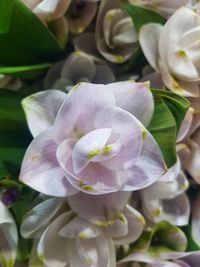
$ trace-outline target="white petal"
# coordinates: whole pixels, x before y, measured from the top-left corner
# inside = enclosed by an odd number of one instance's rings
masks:
[[[29,127],[31,132],[34,137],[44,130],[52,126],[53,124],[58,111],[66,97],[66,93],[56,90],[45,90],[47,91],[40,92],[23,99],[22,104],[25,112]]]
[[[0,200],[0,262],[2,266],[10,266],[10,267],[14,266],[15,260],[17,255],[18,237],[18,233],[16,225],[14,220],[12,216],[8,210]]]
[[[159,58],[158,52],[158,48],[160,35],[163,27],[160,24],[151,23],[144,25],[140,30],[139,34],[139,38],[140,44],[145,55],[148,61],[154,69],[158,71],[159,70],[158,63],[158,56]]]

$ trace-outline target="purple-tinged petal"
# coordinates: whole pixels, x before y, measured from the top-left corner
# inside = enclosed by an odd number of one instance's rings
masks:
[[[99,228],[94,226],[93,224],[89,223],[81,218],[80,217],[76,217],[73,219],[68,223],[60,230],[59,235],[64,237],[67,238],[79,238],[82,240],[91,239],[89,238],[94,238],[102,234],[100,229]]]
[[[183,120],[180,128],[179,131],[177,138],[177,142],[179,142],[183,140],[187,135],[190,130],[192,124],[193,118],[193,113],[191,109],[189,108],[185,116],[184,120]]]
[[[108,160],[101,163],[104,166],[112,170],[122,170],[130,168],[134,164],[138,157],[141,151],[142,145],[142,129],[136,118],[128,112],[117,107],[106,109],[101,111],[96,115],[95,126],[96,128],[109,127],[113,129],[112,134],[113,138],[118,139],[121,143],[121,148],[117,155]]]
[[[99,195],[95,196],[87,194],[81,192],[75,195],[68,197],[68,202],[72,210],[85,220],[89,221],[94,224],[97,224],[108,225],[109,222],[113,215],[123,210],[130,197],[131,193],[127,192],[119,191],[117,192],[103,195]],[[90,204],[93,203],[92,205]]]
[[[150,133],[146,131],[146,135],[144,141],[142,150],[140,155],[136,162],[136,164],[130,169],[119,174],[122,180],[123,180],[127,181],[124,186],[123,190],[128,191],[136,190],[144,188],[151,185],[152,184],[158,180],[161,176],[165,174],[167,170],[166,167],[161,151],[158,145]]]
[[[111,239],[109,239],[103,235],[99,237],[88,240],[72,240],[68,241],[67,248],[66,250],[68,255],[70,265],[76,267],[87,267],[92,266],[96,267],[100,266],[111,267],[115,267],[116,265],[116,261],[114,260],[115,254],[115,252],[114,245]]]
[[[111,134],[112,130],[111,128],[104,128],[102,129],[98,129],[90,132],[77,141],[74,147],[72,155],[72,160],[74,173],[77,175],[78,174],[88,165],[91,160],[100,154],[107,142]]]
[[[85,83],[80,83],[74,87],[63,104],[58,113],[55,121],[54,128],[55,133],[56,137],[56,141],[60,143],[64,140],[69,137],[74,137],[81,136],[89,131],[94,130],[93,123],[97,112],[107,107],[115,106],[115,100],[113,94],[109,91],[105,85],[100,85]]]
[[[20,176],[20,180],[29,186],[38,191],[45,194],[55,196],[65,196],[70,195],[76,193],[76,190],[74,190],[65,177],[63,171],[59,165],[56,156],[56,152],[57,146],[53,140],[52,129],[48,129],[39,134],[32,142],[29,146],[24,157],[22,164]]]
[[[74,215],[71,211],[62,214],[58,217],[50,224],[42,235],[39,242],[37,250],[38,256],[45,266],[52,267],[62,267],[67,265],[68,261],[68,256],[66,252],[67,243],[67,239],[59,235],[59,231],[69,222],[70,222]]]
[[[1,201],[0,202],[0,252],[0,263],[2,267],[5,266],[13,267],[14,265],[17,254],[18,238],[18,232],[17,227],[13,218],[11,214]]]
[[[192,218],[191,222],[192,232],[193,239],[194,239],[196,243],[200,245],[200,194],[199,194],[193,204],[192,211]]]
[[[164,220],[179,226],[187,225],[189,221],[190,211],[190,205],[189,200],[186,194],[182,194],[177,196],[173,198],[160,200],[155,198],[150,200],[150,199],[143,197],[144,212],[147,217],[151,220],[155,222],[159,222]]]
[[[53,124],[58,111],[67,95],[63,92],[56,90],[45,90],[47,91],[40,92],[23,99],[22,104],[25,112],[29,127],[31,132],[34,137],[38,135],[38,134],[46,129],[51,127]]]
[[[123,212],[124,215],[127,220],[128,231],[127,234],[118,238],[115,238],[114,241],[117,244],[123,245],[125,244],[129,244],[137,240],[142,233],[144,229],[145,223],[145,221],[142,215],[135,209],[129,205],[127,204]]]
[[[32,238],[36,236],[38,231],[45,226],[46,226],[51,219],[58,211],[61,207],[63,203],[63,199],[59,199],[51,198],[52,199],[48,199],[43,202],[42,202],[36,206],[25,215],[21,224],[20,232],[24,238]]]
[[[149,87],[149,83],[137,83],[133,81],[127,81],[125,82],[121,82],[113,83],[108,85],[111,89],[115,97],[117,106],[129,112],[133,115],[146,126],[148,125],[152,117],[154,109],[154,103],[152,94]]]

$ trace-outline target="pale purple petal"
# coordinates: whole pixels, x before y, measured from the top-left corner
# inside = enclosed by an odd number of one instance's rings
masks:
[[[29,186],[38,191],[45,194],[55,196],[65,196],[76,193],[76,190],[73,189],[65,177],[63,171],[60,167],[56,157],[56,152],[57,146],[52,138],[52,129],[48,129],[39,134],[32,142],[29,146],[24,157],[22,164],[20,176],[20,180]]]
[[[59,199],[51,198],[52,199],[48,199],[43,202],[42,202],[36,206],[25,215],[21,224],[20,231],[23,237],[26,238],[32,238],[36,236],[38,231],[43,227],[47,225],[50,220],[58,211],[61,207],[63,203],[63,199]]]
[[[192,218],[191,222],[192,232],[193,239],[194,239],[196,243],[200,245],[200,194],[199,194],[194,202],[192,209]]]
[[[79,240],[81,239],[76,240],[68,241],[67,248],[66,250],[68,255],[70,265],[76,267],[87,267],[91,266],[98,267],[96,266],[115,267],[117,262],[113,261],[113,257],[115,257],[115,251],[113,242],[109,239],[103,235],[99,237],[88,240]]]
[[[118,211],[116,210],[122,211],[124,208],[130,197],[131,193],[127,192],[119,191],[118,192],[102,195],[95,196],[87,194],[81,192],[75,195],[68,197],[68,202],[72,210],[78,214],[79,216],[88,221],[89,221],[94,224],[99,222],[104,225],[107,225],[109,221],[110,220],[109,215],[114,215],[112,214]]]
[[[125,185],[123,189],[123,190],[128,191],[136,190],[144,188],[152,184],[158,180],[163,175],[164,175],[167,170],[166,167],[161,151],[158,145],[152,136],[149,132],[146,132],[146,136],[144,140],[143,147],[140,156],[136,162],[136,164],[130,169],[126,171],[122,172],[120,172],[120,177],[126,181]]]
[[[79,238],[83,240],[84,240],[97,237],[98,236],[101,234],[101,230],[93,225],[94,224],[89,223],[81,218],[79,217],[75,217],[59,231],[59,235],[68,238]]]
[[[127,220],[128,231],[126,235],[119,237],[121,238],[116,238],[114,239],[116,244],[124,245],[125,244],[129,244],[136,241],[142,233],[144,229],[145,223],[145,221],[142,215],[135,209],[129,205],[127,204],[123,212],[124,215]]]
[[[0,202],[0,237],[1,235],[0,242],[0,264],[3,266],[9,266],[13,267],[14,265],[17,254],[18,238],[18,232],[16,224],[11,214],[1,201]]]
[[[102,129],[98,129],[90,132],[77,141],[74,147],[72,155],[73,170],[76,175],[82,171],[89,163],[93,158],[99,154],[100,154],[107,142],[111,134],[112,130],[111,128],[104,128]]]
[[[89,131],[94,130],[93,123],[97,112],[107,107],[115,106],[115,100],[113,94],[109,91],[105,85],[98,85],[86,83],[80,83],[74,87],[63,104],[58,113],[55,121],[54,128],[55,133],[57,142],[61,142],[69,137],[81,136]]]
[[[73,215],[71,211],[62,214],[54,221],[50,224],[41,237],[38,246],[37,250],[39,259],[42,261],[45,266],[52,267],[61,267],[65,266],[68,262],[68,256],[66,252],[67,246],[67,239],[63,237],[58,234],[61,229],[72,219]]]
[[[101,111],[96,115],[95,126],[97,128],[101,128],[103,127],[108,128],[112,128],[113,130],[111,138],[115,136],[115,139],[119,139],[121,143],[121,148],[118,154],[110,159],[101,163],[106,167],[112,170],[122,170],[130,168],[134,164],[138,157],[141,151],[142,145],[142,129],[138,122],[136,118],[128,112],[119,108],[115,107],[114,108],[106,109]]]
[[[23,108],[25,112],[29,127],[31,132],[34,137],[38,135],[38,134],[46,129],[51,127],[53,124],[58,111],[67,95],[63,92],[56,90],[45,90],[47,91],[40,92],[33,95],[29,96],[22,101]]]
[[[146,126],[148,125],[152,117],[154,109],[154,103],[152,94],[149,87],[149,83],[137,83],[133,81],[128,81],[124,82],[120,82],[114,83],[108,85],[111,89],[115,97],[117,106],[129,112],[133,115],[138,119]]]

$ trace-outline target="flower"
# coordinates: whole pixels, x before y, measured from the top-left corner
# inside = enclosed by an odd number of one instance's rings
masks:
[[[177,151],[181,160],[182,165],[182,169],[187,171],[194,180],[199,184],[200,182],[200,166],[199,162],[200,158],[200,110],[199,108],[200,98],[191,98],[190,100],[191,104],[191,108],[188,111],[182,124],[178,137]]]
[[[96,23],[95,35],[92,33],[85,33],[80,35],[76,37],[74,41],[76,49],[96,58],[99,58],[99,53],[107,60],[114,63],[122,63],[126,61],[133,55],[135,50],[138,48],[138,39],[137,34],[131,19],[126,12],[122,9],[118,0],[112,0],[108,1],[101,1]]]
[[[0,242],[0,263],[2,267],[6,267],[8,266],[13,267],[14,265],[17,253],[18,239],[18,233],[16,225],[14,220],[11,214],[1,201],[0,202],[0,231],[1,235]]]
[[[143,215],[151,221],[155,222],[159,222],[165,220],[173,224],[181,226],[188,224],[189,220],[190,210],[190,205],[189,200],[185,192],[188,188],[189,184],[185,175],[181,169],[181,165],[179,160],[177,160],[176,164],[168,170],[166,174],[161,177],[157,182],[150,186],[140,191],[141,200],[143,209]]]
[[[22,0],[23,3],[34,13],[44,22],[47,23],[51,21],[56,20],[60,18],[64,15],[68,8],[71,2],[71,0]]]
[[[72,210],[69,209],[65,199],[50,198],[38,204],[29,212],[25,216],[21,226],[21,233],[26,238],[34,238],[35,242],[32,252],[31,263],[40,262],[48,266],[77,266],[112,267],[116,266],[115,253],[115,249],[114,244],[127,244],[136,240],[142,233],[144,226],[144,220],[141,214],[127,204],[130,193],[124,192],[118,192],[110,194],[98,196],[94,196],[82,193],[73,196],[68,199]],[[91,207],[91,201],[94,204]],[[86,212],[83,212],[84,208]]]
[[[143,7],[154,11],[161,14],[162,15],[167,18],[168,18],[178,9],[182,6],[185,6],[191,0],[180,0],[176,1],[170,0],[166,1],[154,0],[129,0],[129,3],[134,5],[138,5]]]
[[[91,22],[94,18],[96,14],[97,10],[97,2],[100,0],[73,0],[70,6],[69,10],[67,14],[67,18],[69,26],[69,30],[74,34],[79,34],[83,32]]]
[[[163,81],[166,87],[176,93],[189,97],[199,97],[199,87],[200,81],[198,60],[200,56],[199,41],[199,36],[200,16],[189,9],[183,7],[174,13],[174,14],[167,22],[164,26],[152,23],[145,25],[141,28],[139,36],[140,44],[147,59],[154,69],[161,73]]]
[[[110,83],[115,81],[115,77],[113,72],[111,68],[104,64],[95,64],[94,60],[93,60],[85,54],[77,51],[69,55],[69,56],[65,61],[59,62],[51,67],[46,76],[44,83],[44,87],[47,89],[53,88],[62,90],[66,89],[69,91],[76,83],[81,82],[86,82],[101,83],[103,80],[105,84]]]
[[[23,100],[23,105],[31,131],[35,137],[26,152],[21,169],[20,180],[40,192],[55,196],[64,196],[76,193],[78,189],[91,194],[101,194],[113,192],[120,190],[137,190],[148,186],[156,181],[167,171],[160,148],[152,136],[145,127],[150,122],[154,108],[153,98],[149,88],[149,84],[126,81],[106,85],[83,83],[77,84],[67,96],[63,91],[51,90],[38,93]]]

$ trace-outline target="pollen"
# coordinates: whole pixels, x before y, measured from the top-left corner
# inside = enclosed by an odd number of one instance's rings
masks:
[[[186,57],[186,53],[184,49],[180,49],[177,53],[178,57],[182,58]]]
[[[161,209],[159,208],[154,208],[156,209],[152,210],[152,214],[155,218],[156,217],[160,216],[161,212]]]
[[[114,55],[113,57],[116,63],[122,63],[124,61],[124,57],[120,55]]]
[[[91,159],[96,156],[100,153],[100,149],[98,148],[97,148],[90,150],[88,153],[87,158],[90,159]]]
[[[103,155],[104,154],[108,154],[112,151],[112,147],[108,145],[104,146],[104,148],[102,150]]]

